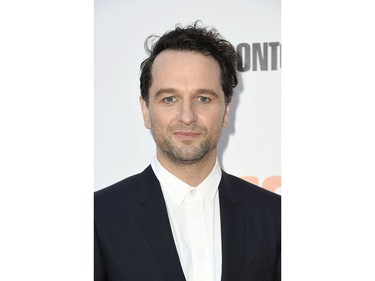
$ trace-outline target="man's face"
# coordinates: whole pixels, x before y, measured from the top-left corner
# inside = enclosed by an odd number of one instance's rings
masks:
[[[149,105],[141,98],[141,104],[145,126],[150,129],[157,146],[157,154],[159,160],[171,161],[176,164],[193,164],[209,156],[216,157],[216,148],[222,128],[227,126],[228,122],[229,105],[226,105],[224,94],[221,85],[219,64],[212,57],[193,52],[165,50],[155,58],[152,70],[152,82],[149,92]]]

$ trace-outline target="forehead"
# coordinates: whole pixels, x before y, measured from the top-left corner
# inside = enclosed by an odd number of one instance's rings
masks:
[[[181,51],[167,50],[160,53],[155,59],[152,69],[152,77],[153,83],[164,82],[173,80],[176,82],[190,81],[189,82],[213,84],[216,86],[220,85],[220,73],[221,73],[219,64],[213,57],[196,52],[188,51]]]

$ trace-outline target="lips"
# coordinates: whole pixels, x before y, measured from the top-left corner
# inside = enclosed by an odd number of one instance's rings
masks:
[[[202,133],[190,131],[175,131],[174,134],[177,138],[185,140],[192,140],[198,138],[201,134]]]

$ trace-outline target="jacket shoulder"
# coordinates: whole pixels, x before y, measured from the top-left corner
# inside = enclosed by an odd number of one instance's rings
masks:
[[[275,193],[253,184],[242,179],[238,177],[223,172],[223,179],[224,185],[228,192],[235,200],[242,201],[246,203],[246,205],[261,206],[266,206],[270,208],[274,208],[279,211],[281,207],[281,196]]]
[[[111,198],[116,198],[116,197],[125,193],[132,193],[138,184],[139,184],[140,174],[136,174],[136,175],[131,176],[109,186],[95,192],[94,193],[94,198],[95,202],[105,200]]]
[[[120,181],[114,184],[100,190],[94,192],[94,209],[95,215],[102,214],[122,209],[125,205],[131,207],[134,203],[138,201],[139,193],[139,187],[142,185],[154,182],[156,178],[153,173],[151,166],[149,166],[141,173],[131,176]]]

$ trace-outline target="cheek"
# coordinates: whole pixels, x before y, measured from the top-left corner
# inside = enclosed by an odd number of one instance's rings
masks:
[[[157,110],[152,112],[151,112],[150,116],[151,126],[155,129],[161,129],[161,130],[166,128],[169,126],[173,119],[172,117],[173,115],[172,114],[165,111],[161,111]]]
[[[225,124],[225,118],[224,111],[219,111],[207,116],[205,116],[204,119],[202,117],[203,122],[207,127],[217,131],[217,130],[221,130]]]

